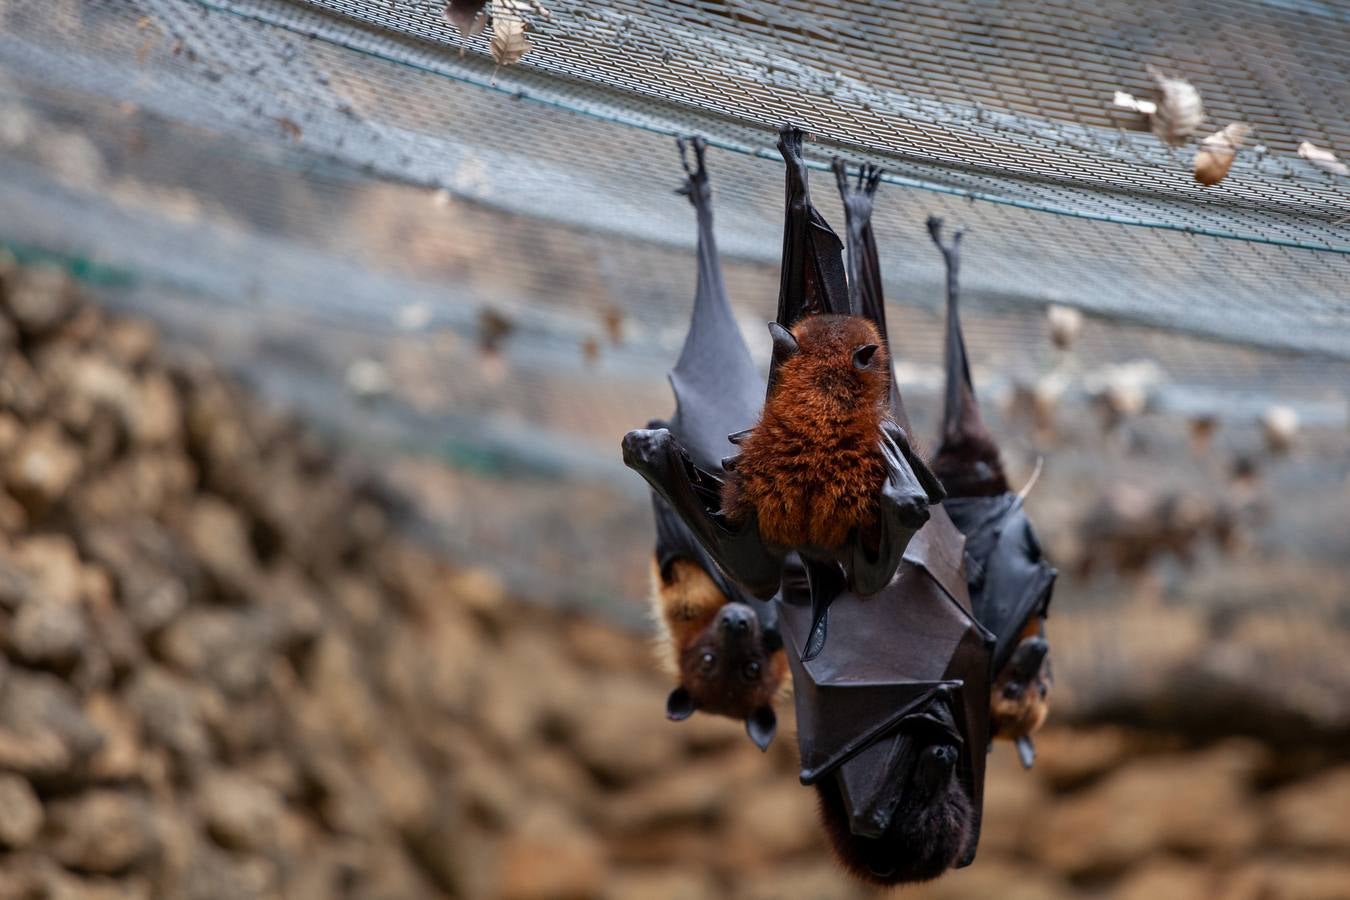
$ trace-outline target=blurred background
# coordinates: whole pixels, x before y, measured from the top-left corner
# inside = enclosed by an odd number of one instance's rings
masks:
[[[693,212],[681,197],[673,134],[705,134],[729,289],[748,342],[765,366],[777,288],[783,191],[773,129],[787,119],[808,127],[818,206],[843,226],[827,163],[835,155],[885,166],[877,224],[899,380],[918,433],[932,443],[940,410],[943,268],[922,224],[929,213],[965,228],[962,310],[978,391],[1015,485],[1044,465],[1026,504],[1060,576],[1049,623],[1055,677],[1054,710],[1029,773],[1002,744],[992,753],[977,863],[905,895],[927,898],[1350,898],[1350,203],[1344,171],[1299,156],[1303,141],[1350,156],[1350,7],[1333,3],[884,4],[746,0],[489,2],[487,29],[465,39],[438,2],[355,0],[0,0],[0,868],[0,898],[845,898],[871,895],[830,862],[798,769],[790,711],[767,755],[752,748],[738,723],[703,716],[667,723],[646,598],[652,529],[645,485],[619,462],[620,435],[673,408],[665,376],[682,342],[695,286]],[[1167,147],[1113,93],[1152,96],[1146,62],[1194,83],[1209,115],[1197,138],[1237,120],[1255,128],[1222,184],[1204,189],[1191,176],[1195,145]]]

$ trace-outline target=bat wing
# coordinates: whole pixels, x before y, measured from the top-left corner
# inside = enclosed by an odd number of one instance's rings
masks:
[[[714,565],[708,571],[728,574],[753,596],[768,600],[778,589],[783,561],[764,546],[753,521],[735,529],[720,516],[723,459],[735,450],[728,436],[755,423],[765,390],[730,310],[713,233],[710,189],[704,161],[705,142],[698,138],[678,141],[687,177],[682,192],[696,209],[698,228],[698,281],[690,329],[670,379],[676,398],[676,412],[669,426],[658,422],[625,435],[622,446],[625,464],[643,476],[671,516],[678,518]],[[687,150],[692,145],[696,164],[689,165]]]
[[[993,666],[994,673],[1001,671],[1011,657],[1023,628],[1031,617],[1047,615],[1057,572],[1046,560],[1019,497],[1009,492],[995,497],[977,497],[948,500],[944,505],[953,522],[966,536],[966,552],[972,608],[977,618],[996,638]]]
[[[814,658],[804,659],[798,651],[813,629],[809,588],[803,578],[785,578],[780,599],[780,620],[793,678],[803,783],[812,783],[838,770],[849,805],[859,814],[891,803],[899,781],[893,766],[905,754],[903,721],[927,712],[936,701],[946,699],[961,746],[960,777],[976,813],[974,828],[977,836],[988,741],[988,696],[993,639],[973,617],[959,560],[963,541],[941,510],[938,527],[926,526],[921,535],[933,529],[933,540],[913,540],[891,585],[866,600],[847,590],[837,596],[830,610],[831,639]],[[964,865],[973,859],[976,840],[972,839]]]
[[[695,166],[688,164],[683,140],[680,144],[687,175],[682,191],[695,208],[698,226],[698,278],[691,323],[679,358],[670,376],[677,406],[669,428],[687,450],[695,464],[706,471],[721,474],[721,461],[736,451],[728,436],[753,426],[763,403],[766,387],[754,363],[730,307],[714,235],[710,184],[704,163],[705,143],[699,137],[690,140],[695,154]]]
[[[833,166],[846,217],[846,268],[849,286],[849,300],[852,313],[869,319],[875,324],[889,352],[890,347],[884,307],[884,297],[877,245],[871,224],[875,196],[883,170],[871,165],[864,165],[858,171],[855,182],[851,185],[843,159],[835,158]],[[911,426],[899,392],[892,364],[891,381],[891,410],[894,418],[907,432]]]
[[[808,172],[802,152],[803,131],[788,124],[781,129],[777,146],[785,162],[786,182],[785,217],[777,324],[788,330],[805,315],[830,313],[849,314],[847,282],[842,256],[843,245],[838,237],[811,202],[808,183]],[[774,378],[776,363],[771,366],[770,381]]]

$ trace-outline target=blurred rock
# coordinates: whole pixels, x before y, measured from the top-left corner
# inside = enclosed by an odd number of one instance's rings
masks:
[[[54,423],[42,423],[25,433],[18,447],[6,462],[4,476],[9,492],[33,514],[41,514],[63,498],[80,472],[81,462],[79,451],[62,433]]]
[[[1123,879],[1112,896],[1114,900],[1157,900],[1162,897],[1171,900],[1213,900],[1220,895],[1215,891],[1220,881],[1217,873],[1206,866],[1185,863],[1178,860],[1163,859],[1145,865]]]
[[[78,306],[78,299],[72,283],[63,270],[47,266],[31,266],[19,270],[15,277],[6,279],[5,290],[0,294],[5,310],[23,335],[28,338],[37,338],[48,334],[74,314]]]
[[[61,680],[49,675],[10,670],[0,693],[0,769],[14,771],[40,783],[52,783],[79,777],[86,762],[103,747],[104,737],[83,713],[73,693]]]
[[[500,900],[569,900],[600,895],[605,879],[605,861],[603,846],[580,825],[557,809],[538,807],[532,811],[517,831],[507,837],[502,846],[499,872]]]
[[[63,865],[78,871],[102,874],[116,874],[149,860],[158,850],[158,839],[152,812],[144,799],[134,794],[108,790],[94,790],[77,798],[57,800],[49,805],[47,827],[52,853]]]
[[[1326,849],[1350,853],[1350,786],[1350,767],[1343,767],[1282,789],[1273,796],[1270,806],[1272,843],[1290,848],[1311,850]]]
[[[199,788],[199,800],[205,825],[211,836],[225,848],[253,852],[265,851],[275,846],[282,809],[281,799],[273,789],[245,776],[225,773],[217,773],[208,776]]]
[[[30,844],[41,829],[44,819],[43,807],[28,781],[16,775],[0,774],[0,841],[0,845],[13,849],[20,849]]]
[[[1161,849],[1236,855],[1256,845],[1262,828],[1248,795],[1250,778],[1259,761],[1250,744],[1231,741],[1203,754],[1191,756],[1162,755],[1146,758],[1109,776],[1099,784],[1071,796],[1050,810],[1043,826],[1034,830],[1030,841],[1033,854],[1054,869],[1076,875],[1117,871]]]
[[[157,667],[147,666],[141,669],[126,689],[126,702],[140,720],[148,741],[163,746],[189,765],[200,765],[210,756],[211,748],[200,700],[190,684]]]

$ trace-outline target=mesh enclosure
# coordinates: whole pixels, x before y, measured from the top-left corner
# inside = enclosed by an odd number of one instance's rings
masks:
[[[474,507],[451,532],[462,548],[508,564],[535,589],[591,599],[641,591],[640,574],[616,592],[613,566],[595,558],[595,540],[638,557],[647,538],[643,486],[618,463],[618,435],[671,407],[663,376],[681,344],[694,285],[694,218],[681,197],[672,134],[708,136],[718,232],[735,309],[761,363],[766,361],[781,239],[782,172],[772,133],[785,120],[810,129],[809,163],[823,173],[834,154],[886,168],[875,220],[904,391],[928,435],[940,380],[942,264],[923,227],[929,213],[969,229],[962,274],[969,343],[982,393],[1003,400],[1051,375],[1085,394],[1099,370],[1145,358],[1157,362],[1150,408],[1251,423],[1274,402],[1293,406],[1305,423],[1344,429],[1350,366],[1350,182],[1296,156],[1303,140],[1350,155],[1350,8],[1315,2],[1106,3],[616,2],[543,1],[549,15],[532,15],[531,50],[517,66],[497,67],[482,36],[463,39],[428,0],[0,0],[0,240],[22,256],[60,261],[105,290],[110,301],[144,311],[224,357],[273,394],[317,413],[359,438],[430,451],[492,478],[536,477],[510,517],[469,481],[445,488]],[[1240,119],[1256,130],[1221,186],[1203,188],[1191,177],[1192,148],[1169,149],[1110,101],[1116,89],[1149,95],[1148,63],[1197,84],[1209,113],[1203,134]],[[1077,306],[1090,315],[1072,359],[1045,341],[1045,304]],[[521,521],[556,536],[528,560],[511,556]],[[578,492],[550,478],[593,487],[591,528],[574,521]],[[827,172],[814,198],[838,229],[843,219]],[[1093,456],[1060,470],[1090,472]]]

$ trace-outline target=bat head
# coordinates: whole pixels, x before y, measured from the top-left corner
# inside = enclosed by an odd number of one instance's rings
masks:
[[[1018,742],[1024,765],[1029,766],[1028,754],[1035,759],[1029,739],[1043,724],[1048,713],[1048,701],[1051,684],[1051,675],[1048,643],[1044,637],[1037,634],[1024,638],[995,680],[991,694],[991,733],[994,737],[1005,738]]]
[[[957,774],[960,750],[950,735],[938,730],[920,728],[905,735],[897,742],[898,752],[893,755],[878,796],[886,799],[878,806],[871,797],[868,817],[860,817],[858,801],[847,796],[847,782],[839,772],[816,783],[822,819],[834,852],[844,867],[861,880],[886,886],[934,879],[961,860],[972,837],[973,806]]]
[[[942,442],[930,466],[951,498],[996,496],[1009,490],[998,447],[977,419],[974,423],[962,422],[944,433]]]
[[[682,649],[679,656],[680,685],[670,693],[667,703],[667,716],[673,720],[683,720],[697,710],[744,720],[749,736],[762,749],[766,749],[776,732],[776,717],[773,702],[781,687],[787,667],[780,639],[763,628],[758,613],[747,604],[733,601],[726,603]]]
[[[857,316],[825,314],[807,316],[796,323],[790,331],[772,325],[775,356],[779,363],[773,391],[777,395],[794,398],[794,402],[834,403],[851,408],[883,407],[889,402],[890,380],[890,362],[883,338],[870,320]]]

